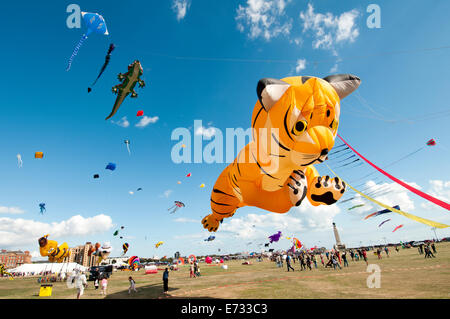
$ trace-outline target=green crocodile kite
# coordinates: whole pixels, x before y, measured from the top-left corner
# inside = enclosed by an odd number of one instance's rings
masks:
[[[135,85],[138,83],[141,88],[145,86],[145,82],[139,77],[144,73],[142,67],[139,61],[136,59],[133,63],[128,66],[128,72],[124,74],[120,73],[117,78],[122,82],[112,88],[112,92],[118,94],[115,103],[111,112],[109,116],[104,120],[107,120],[115,114],[126,97],[131,93],[131,98],[135,98],[138,96],[134,89]]]

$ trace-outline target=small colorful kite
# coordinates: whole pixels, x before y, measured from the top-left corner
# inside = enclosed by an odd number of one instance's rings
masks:
[[[99,178],[99,174],[94,174],[93,177],[94,179],[98,179]]]
[[[42,153],[44,152],[35,152],[35,158],[41,158],[42,159],[44,154]]]
[[[270,243],[277,242],[278,242],[282,235],[282,233],[283,232],[279,231],[277,233],[272,235],[268,237],[270,241]]]
[[[391,220],[392,219],[388,219],[384,221],[377,226],[379,227],[383,225],[383,224]]]
[[[108,163],[105,169],[107,169],[113,171],[116,169],[116,164],[114,163]]]
[[[206,187],[204,186],[206,185],[202,183],[199,187],[202,188]]]
[[[128,261],[129,266],[134,270],[138,268],[140,263],[140,261],[139,257],[135,256],[132,256]]]
[[[144,112],[143,110],[139,110],[136,115],[138,117],[143,116]]]
[[[185,207],[185,204],[183,202],[179,201],[175,201],[173,206],[168,209],[169,210],[171,214],[176,212],[179,208]]]
[[[128,243],[124,243],[122,247],[123,249],[123,255],[122,253],[123,257],[127,252],[129,248],[129,244]]]
[[[191,173],[189,173],[185,176],[187,177],[191,177]]]
[[[363,204],[359,204],[361,205],[356,205],[348,209],[349,210],[350,210],[361,207],[366,206]]]
[[[211,241],[215,239],[215,236],[209,236],[208,238],[203,241]]]
[[[46,206],[45,208],[46,204],[44,203],[40,203],[39,205],[40,211],[40,213],[42,216],[45,211],[46,213]]]
[[[127,138],[127,140],[124,140],[124,142],[126,145],[129,155],[131,155],[130,150],[130,146],[129,148],[130,142]]]
[[[388,209],[384,209],[384,210],[377,211],[371,214],[367,215],[364,219],[367,219],[373,216],[377,216],[388,213],[391,213],[392,211]],[[398,210],[400,210],[400,206],[398,205],[391,207]]]
[[[302,243],[296,238],[293,238],[294,245],[296,249],[300,249],[302,247]]]
[[[21,154],[17,154],[18,166],[20,169],[22,166],[23,162],[22,161]]]
[[[392,231],[394,232],[399,229],[403,227],[405,225],[402,224],[398,226]]]
[[[164,243],[163,241],[159,241],[159,242],[155,244],[156,249],[157,248]]]
[[[435,140],[434,139],[430,139],[426,144],[429,146],[435,146],[436,144]]]

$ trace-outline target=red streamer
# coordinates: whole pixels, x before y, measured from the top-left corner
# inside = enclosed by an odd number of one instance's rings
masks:
[[[450,204],[447,203],[438,199],[419,190],[405,183],[393,176],[383,170],[371,162],[359,153],[353,148],[338,134],[338,137],[352,150],[360,157],[366,162],[381,173],[389,178],[395,182],[406,188],[417,195],[427,200],[448,210],[450,210]]]

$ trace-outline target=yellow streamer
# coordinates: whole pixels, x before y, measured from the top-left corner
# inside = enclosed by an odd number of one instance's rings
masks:
[[[426,219],[401,211],[389,206],[374,199],[364,194],[353,187],[336,174],[330,167],[326,164],[328,168],[329,168],[331,172],[343,181],[354,191],[364,197],[370,201],[375,203],[391,211],[399,214],[416,221],[433,227],[440,228],[445,228],[450,227],[450,225],[443,224]]]

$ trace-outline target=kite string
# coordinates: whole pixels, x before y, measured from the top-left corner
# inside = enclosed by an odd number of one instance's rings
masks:
[[[338,134],[338,137],[351,149],[362,159],[374,168],[387,177],[419,196],[427,200],[448,210],[450,210],[450,204],[447,203],[438,199],[419,190],[405,183],[393,176],[383,170],[371,162],[363,156],[353,148]]]
[[[83,34],[83,35],[76,46],[70,58],[69,59],[68,67],[67,67],[66,71],[69,71],[71,67],[72,62],[74,58],[78,53],[79,50],[83,43],[87,38],[87,35]]]

